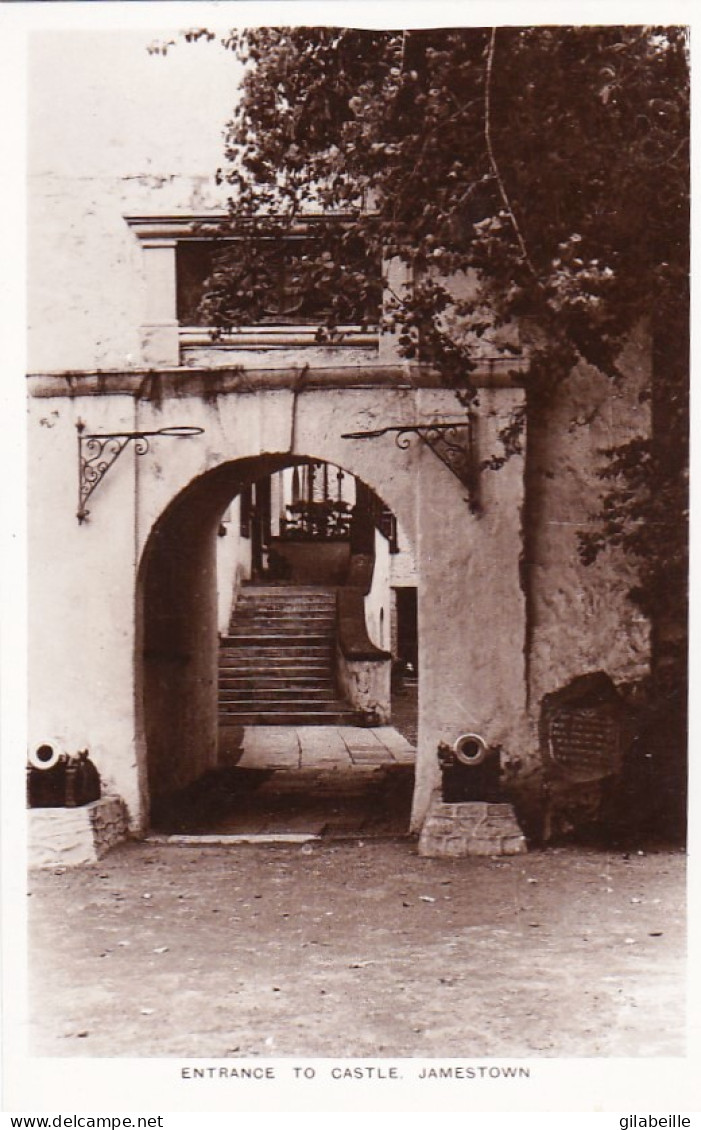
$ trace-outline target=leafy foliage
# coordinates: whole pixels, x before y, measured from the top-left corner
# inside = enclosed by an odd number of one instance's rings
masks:
[[[563,358],[555,369],[569,371],[574,352],[613,374],[623,337],[634,322],[680,287],[687,272],[688,96],[686,41],[681,28],[529,28],[422,30],[395,32],[326,28],[261,28],[233,34],[227,42],[249,66],[227,138],[228,169],[219,175],[231,184],[236,222],[268,230],[309,210],[354,216],[356,224],[338,233],[338,245],[361,234],[373,252],[400,258],[415,272],[413,293],[397,295],[393,313],[411,333],[407,353],[420,333],[425,356],[438,355],[445,308],[454,300],[440,280],[460,272],[479,271],[479,293],[461,302],[460,315],[475,318],[475,337],[485,335],[484,310],[500,321],[530,317],[546,332],[549,366],[553,360],[553,337]],[[315,286],[333,277],[320,260]]]
[[[329,220],[296,276],[297,289],[334,295],[328,327],[362,316],[372,298],[363,266],[348,250],[361,239],[371,260],[404,262],[413,286],[390,292],[383,311],[384,324],[396,327],[404,354],[436,365],[466,403],[475,395],[469,380],[478,358],[497,350],[501,330],[515,322],[527,328],[531,343],[525,380],[532,412],[570,373],[581,357],[617,381],[624,380],[617,361],[630,331],[644,321],[657,344],[652,403],[654,433],[609,452],[604,503],[598,522],[581,540],[585,563],[613,545],[622,548],[638,566],[639,581],[632,595],[651,617],[671,615],[671,584],[684,591],[688,364],[689,93],[687,36],[683,27],[596,26],[524,27],[374,31],[346,28],[257,28],[231,33],[224,42],[247,67],[226,140],[227,165],[217,175],[231,187],[231,230],[248,237],[233,256],[223,256],[211,281],[203,312],[212,325],[227,329],[251,318],[261,294],[245,279],[266,279],[263,249],[270,237],[289,237],[306,213],[318,212]],[[507,453],[518,448],[519,419],[506,437]],[[447,280],[459,278],[471,284],[458,292]],[[674,616],[684,620],[677,596]]]

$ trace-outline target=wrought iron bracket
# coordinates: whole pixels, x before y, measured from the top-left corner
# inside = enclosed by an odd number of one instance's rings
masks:
[[[133,442],[135,454],[144,456],[149,450],[149,439],[153,437],[186,437],[202,434],[204,429],[199,427],[183,426],[174,426],[152,431],[120,432],[116,433],[85,433],[86,424],[79,419],[76,424],[78,435],[78,480],[79,484],[77,517],[80,524],[87,520],[90,512],[86,507],[87,501],[127,446]]]
[[[396,446],[404,451],[409,448],[412,435],[416,435],[442,462],[468,491],[467,502],[472,513],[480,513],[479,492],[479,475],[475,452],[473,419],[470,414],[468,420],[404,425],[391,425],[380,429],[343,434],[343,439],[371,439],[394,433]]]

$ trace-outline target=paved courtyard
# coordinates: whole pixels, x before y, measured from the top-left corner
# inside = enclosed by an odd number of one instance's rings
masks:
[[[240,729],[222,727],[220,746],[226,757],[236,758],[236,764],[243,768],[283,770],[374,768],[390,764],[414,764],[415,751],[408,741],[392,726],[375,727],[329,726],[308,726],[247,726]]]
[[[269,837],[290,835],[311,837],[400,836],[408,832],[413,784],[414,747],[392,726],[372,728],[341,726],[251,726],[220,729],[220,768],[160,806],[154,815],[154,833],[157,838],[188,835]]]

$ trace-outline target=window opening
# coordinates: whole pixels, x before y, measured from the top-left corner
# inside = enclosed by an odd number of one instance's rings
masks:
[[[267,237],[257,239],[254,258],[241,256],[243,242],[241,238],[179,240],[176,247],[177,319],[181,326],[276,325],[310,325],[328,323],[339,325],[375,325],[379,322],[382,296],[380,263],[371,258],[360,238],[346,238],[334,241],[333,250],[327,250],[321,236],[292,236],[280,238]]]

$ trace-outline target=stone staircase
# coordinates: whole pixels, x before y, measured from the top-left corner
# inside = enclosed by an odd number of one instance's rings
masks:
[[[335,589],[315,586],[281,585],[277,586],[251,585],[241,590],[230,626],[229,635],[221,639],[219,657],[219,725],[361,725],[365,717],[338,698],[334,677],[335,613]]]

